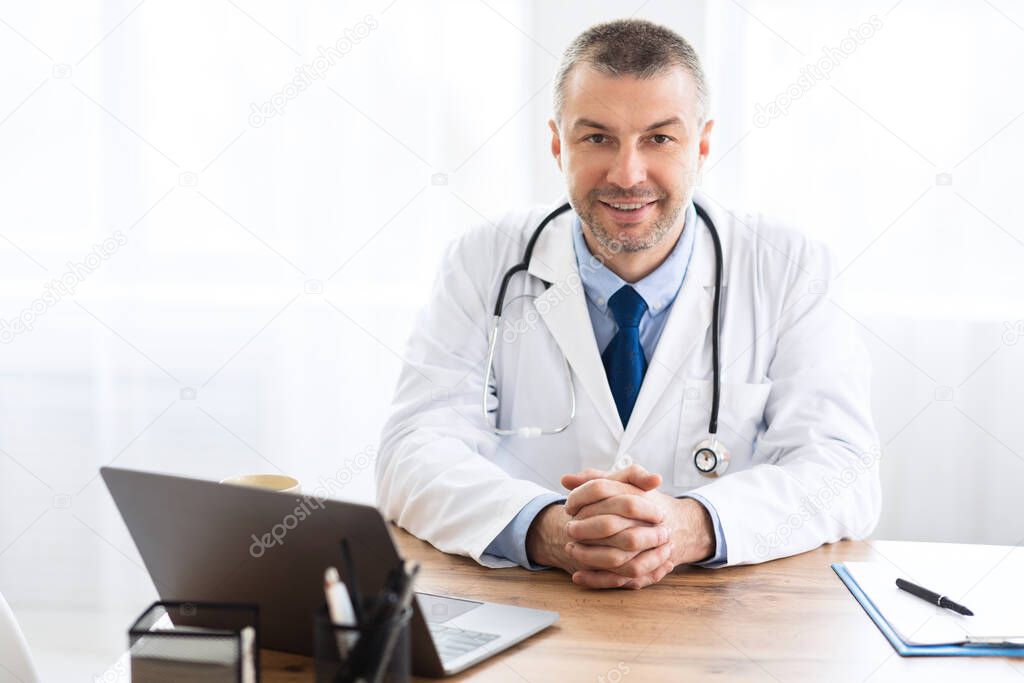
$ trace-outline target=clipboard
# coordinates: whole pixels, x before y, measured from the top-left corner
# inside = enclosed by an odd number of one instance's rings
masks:
[[[928,656],[981,656],[1024,657],[1024,644],[1016,645],[1002,643],[992,644],[971,643],[932,645],[909,644],[902,639],[868,597],[847,570],[843,563],[834,563],[830,566],[836,574],[899,655],[903,657]]]

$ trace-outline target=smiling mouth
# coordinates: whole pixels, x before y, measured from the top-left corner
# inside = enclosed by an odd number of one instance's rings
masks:
[[[641,201],[629,201],[607,202],[599,200],[603,204],[619,211],[637,211],[647,206],[656,202],[657,200]]]

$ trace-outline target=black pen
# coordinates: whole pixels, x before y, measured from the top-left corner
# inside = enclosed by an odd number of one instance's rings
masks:
[[[420,568],[418,562],[406,561],[401,566],[402,570],[398,577],[398,584],[395,588],[398,599],[385,623],[391,627],[387,632],[378,661],[376,673],[371,680],[374,683],[381,683],[389,665],[400,633],[399,624],[393,622],[401,617],[407,607],[411,605],[413,594],[414,582]]]
[[[372,602],[372,607],[359,623],[361,635],[357,641],[354,649],[345,664],[340,680],[351,681],[376,682],[386,664],[383,660],[383,653],[389,642],[387,627],[393,623],[395,614],[407,592],[408,574],[405,565],[401,563],[387,574],[382,591]],[[411,586],[407,596],[411,600]]]
[[[896,586],[900,589],[912,594],[919,598],[943,608],[949,609],[960,614],[968,616],[973,616],[973,612],[967,608],[951,600],[944,596],[902,579],[896,578]]]

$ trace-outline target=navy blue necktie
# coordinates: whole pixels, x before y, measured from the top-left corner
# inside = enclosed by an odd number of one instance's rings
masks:
[[[602,359],[611,390],[623,427],[627,424],[639,392],[647,367],[647,363],[639,337],[639,324],[648,307],[643,298],[629,285],[625,285],[611,296],[608,303],[619,329],[602,354]]]

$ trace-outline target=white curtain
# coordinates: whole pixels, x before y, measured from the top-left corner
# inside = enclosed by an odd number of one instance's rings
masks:
[[[881,437],[884,509],[877,538],[1016,544],[1024,538],[1019,492],[1024,484],[1024,385],[1024,231],[1017,189],[1024,178],[1018,152],[1024,143],[1024,92],[1016,85],[1024,68],[1024,10],[1016,3],[919,2],[857,3],[843,6],[746,0],[709,4],[707,57],[713,88],[717,146],[703,184],[711,196],[728,206],[778,215],[832,246],[842,269],[838,279],[848,295],[847,313],[857,321],[874,359],[874,410]]]

